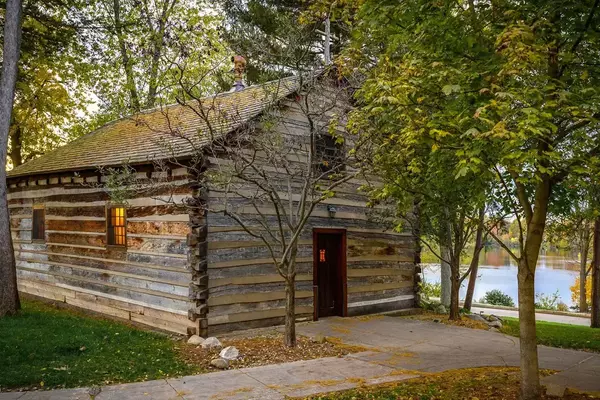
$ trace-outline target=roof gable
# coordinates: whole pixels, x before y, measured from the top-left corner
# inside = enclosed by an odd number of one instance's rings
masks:
[[[163,159],[191,156],[199,148],[209,143],[213,138],[229,133],[259,115],[266,107],[296,91],[300,81],[296,76],[249,87],[239,91],[223,93],[184,105],[177,104],[146,111],[111,122],[92,132],[74,141],[43,155],[8,172],[8,178],[45,173],[84,170],[104,166],[115,166],[125,164],[141,164]]]

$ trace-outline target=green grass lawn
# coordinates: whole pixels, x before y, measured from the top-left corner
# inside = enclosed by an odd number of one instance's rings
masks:
[[[600,352],[600,329],[593,329],[589,327],[541,321],[537,321],[537,336],[539,344],[555,347],[585,350],[597,352]],[[519,336],[519,326],[518,319],[503,317],[503,327],[502,332],[517,337]]]
[[[31,301],[24,301],[22,311],[18,316],[0,318],[0,389],[38,387],[52,388],[59,387],[75,387],[99,384],[147,380],[194,373],[194,368],[178,358],[175,342],[165,335],[140,330],[115,321],[89,317],[76,312],[56,309],[50,305]]]

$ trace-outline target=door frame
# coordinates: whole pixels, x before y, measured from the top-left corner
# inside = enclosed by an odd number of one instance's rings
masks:
[[[317,321],[319,317],[318,290],[318,259],[317,238],[319,233],[328,234],[339,234],[341,238],[341,257],[338,266],[338,274],[342,281],[342,317],[347,317],[347,244],[346,229],[334,228],[313,228],[313,306],[314,310],[313,315],[313,320]]]

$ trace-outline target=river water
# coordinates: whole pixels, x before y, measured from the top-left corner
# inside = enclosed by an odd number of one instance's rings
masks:
[[[474,301],[478,302],[487,292],[493,289],[498,289],[513,298],[514,302],[518,305],[517,276],[517,267],[513,259],[503,249],[493,249],[481,254],[477,280],[474,295]],[[540,255],[536,271],[535,290],[536,294],[542,293],[547,295],[551,295],[558,290],[560,296],[560,300],[569,306],[572,306],[570,287],[573,285],[578,274],[578,262],[576,257],[566,254],[546,252]],[[423,264],[423,270],[424,280],[428,282],[440,282],[440,269],[439,264]],[[467,278],[461,289],[461,300],[466,294]]]

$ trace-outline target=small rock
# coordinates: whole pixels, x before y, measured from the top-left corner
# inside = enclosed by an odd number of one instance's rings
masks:
[[[188,339],[187,343],[193,345],[201,345],[205,340],[205,339],[197,335],[193,335]]]
[[[211,361],[211,365],[217,368],[222,369],[226,369],[229,367],[229,363],[226,359],[220,358],[216,358]]]
[[[326,340],[325,336],[321,334],[317,334],[314,338],[314,342],[319,343],[325,343],[326,341]]]
[[[221,342],[215,337],[209,337],[203,341],[201,345],[203,349],[221,348],[222,346]]]
[[[493,315],[489,315],[488,317],[487,315],[487,320],[491,322],[497,321],[501,321],[500,320],[497,316]]]
[[[442,321],[438,319],[433,319],[433,322],[435,323],[439,323]]]
[[[239,352],[237,348],[233,346],[229,346],[222,349],[219,355],[222,358],[228,361],[232,361],[238,359],[239,357]]]
[[[464,315],[468,318],[475,321],[487,323],[487,322],[482,316],[475,314],[466,314],[468,315]]]
[[[501,322],[499,321],[493,321],[488,323],[488,326],[493,328],[502,329],[503,326]]]
[[[494,327],[492,327],[488,330],[492,332],[500,333],[500,330]]]
[[[97,386],[93,386],[88,389],[88,395],[89,395],[91,400],[94,400],[96,396],[98,396],[101,392],[102,391],[101,387]]]

